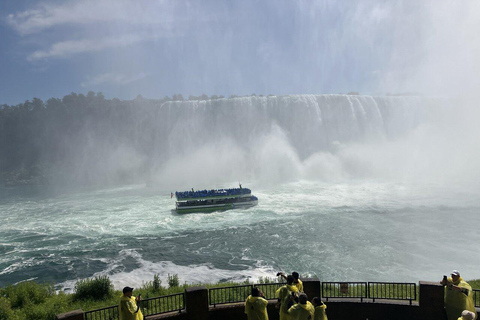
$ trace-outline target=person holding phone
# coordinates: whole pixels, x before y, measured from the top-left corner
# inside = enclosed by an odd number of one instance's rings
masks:
[[[121,297],[119,305],[119,320],[143,320],[143,315],[141,311],[139,306],[141,299],[141,294],[136,297],[133,296],[133,288],[127,286],[123,290],[123,294]]]
[[[475,313],[475,319],[476,317],[476,311],[474,306],[473,297],[473,292],[471,286],[462,278],[457,270],[453,270],[450,277],[444,276],[443,280],[440,283],[445,286],[445,311],[446,311],[448,320],[456,320],[461,317],[462,311],[467,310]]]

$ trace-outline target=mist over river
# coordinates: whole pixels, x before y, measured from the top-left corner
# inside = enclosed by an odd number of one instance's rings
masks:
[[[178,274],[180,281],[190,283],[256,279],[283,271],[315,276],[324,281],[401,281],[438,280],[453,269],[458,269],[465,279],[480,278],[478,247],[480,219],[480,162],[477,117],[467,101],[435,98],[328,95],[293,95],[193,101],[178,101],[144,107],[141,120],[129,127],[131,134],[141,132],[132,140],[140,142],[145,134],[152,147],[135,150],[136,144],[123,145],[122,138],[108,144],[85,138],[86,145],[75,144],[76,158],[69,160],[70,166],[79,170],[71,176],[114,174],[119,170],[148,173],[143,183],[63,192],[51,187],[0,187],[0,287],[31,279],[56,283],[58,288],[71,289],[77,279],[107,274],[118,289],[127,285],[137,287],[158,273],[165,284],[168,274]],[[173,211],[174,202],[169,193],[176,191],[235,187],[240,182],[259,198],[258,206],[245,210],[180,215]],[[79,127],[78,137],[89,133],[89,126]]]

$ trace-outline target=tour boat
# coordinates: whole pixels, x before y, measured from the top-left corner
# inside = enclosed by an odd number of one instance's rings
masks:
[[[258,198],[251,194],[251,190],[247,188],[242,188],[240,185],[240,188],[203,190],[198,191],[190,190],[192,191],[175,192],[176,202],[176,210],[178,213],[205,212],[219,211],[238,208],[248,208],[258,204]]]

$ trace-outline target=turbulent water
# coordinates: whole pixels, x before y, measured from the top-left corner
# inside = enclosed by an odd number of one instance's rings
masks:
[[[314,275],[325,281],[403,281],[438,280],[452,269],[458,269],[466,279],[480,278],[480,259],[476,252],[479,241],[480,210],[479,165],[477,125],[470,127],[469,116],[457,124],[435,100],[413,97],[326,96],[257,97],[198,102],[171,102],[158,108],[158,145],[152,146],[158,155],[150,182],[145,184],[60,194],[31,188],[0,188],[0,210],[2,217],[0,228],[0,286],[30,279],[52,282],[69,290],[78,279],[107,273],[118,289],[126,285],[137,286],[159,274],[164,283],[169,274],[178,274],[180,281],[190,283],[253,279],[263,276],[273,277],[277,271],[297,271],[302,275]],[[259,198],[258,206],[246,210],[180,215],[172,211],[174,204],[169,192],[191,189],[234,187],[240,181]]]

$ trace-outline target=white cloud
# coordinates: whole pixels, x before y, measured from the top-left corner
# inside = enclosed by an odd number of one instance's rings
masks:
[[[89,77],[86,81],[82,82],[81,86],[84,87],[95,86],[101,84],[116,84],[123,85],[131,83],[142,79],[148,76],[148,74],[142,72],[134,75],[130,75],[115,73],[106,73],[98,75],[93,77]]]
[[[147,40],[152,39],[152,37],[144,35],[130,34],[112,38],[112,37],[97,39],[68,40],[55,43],[47,50],[38,50],[29,55],[27,59],[33,61],[52,57],[63,58],[67,57],[73,54],[89,52],[95,52],[114,47],[121,47],[130,45]]]
[[[151,25],[162,26],[168,29],[172,22],[176,9],[175,2],[136,0],[138,1],[122,0],[106,0],[102,1],[90,0],[84,1],[66,1],[59,5],[46,2],[39,4],[35,7],[25,11],[13,14],[7,15],[7,23],[20,34],[25,35],[39,33],[46,29],[65,25],[76,26],[88,26],[94,24],[125,23],[129,25]]]

